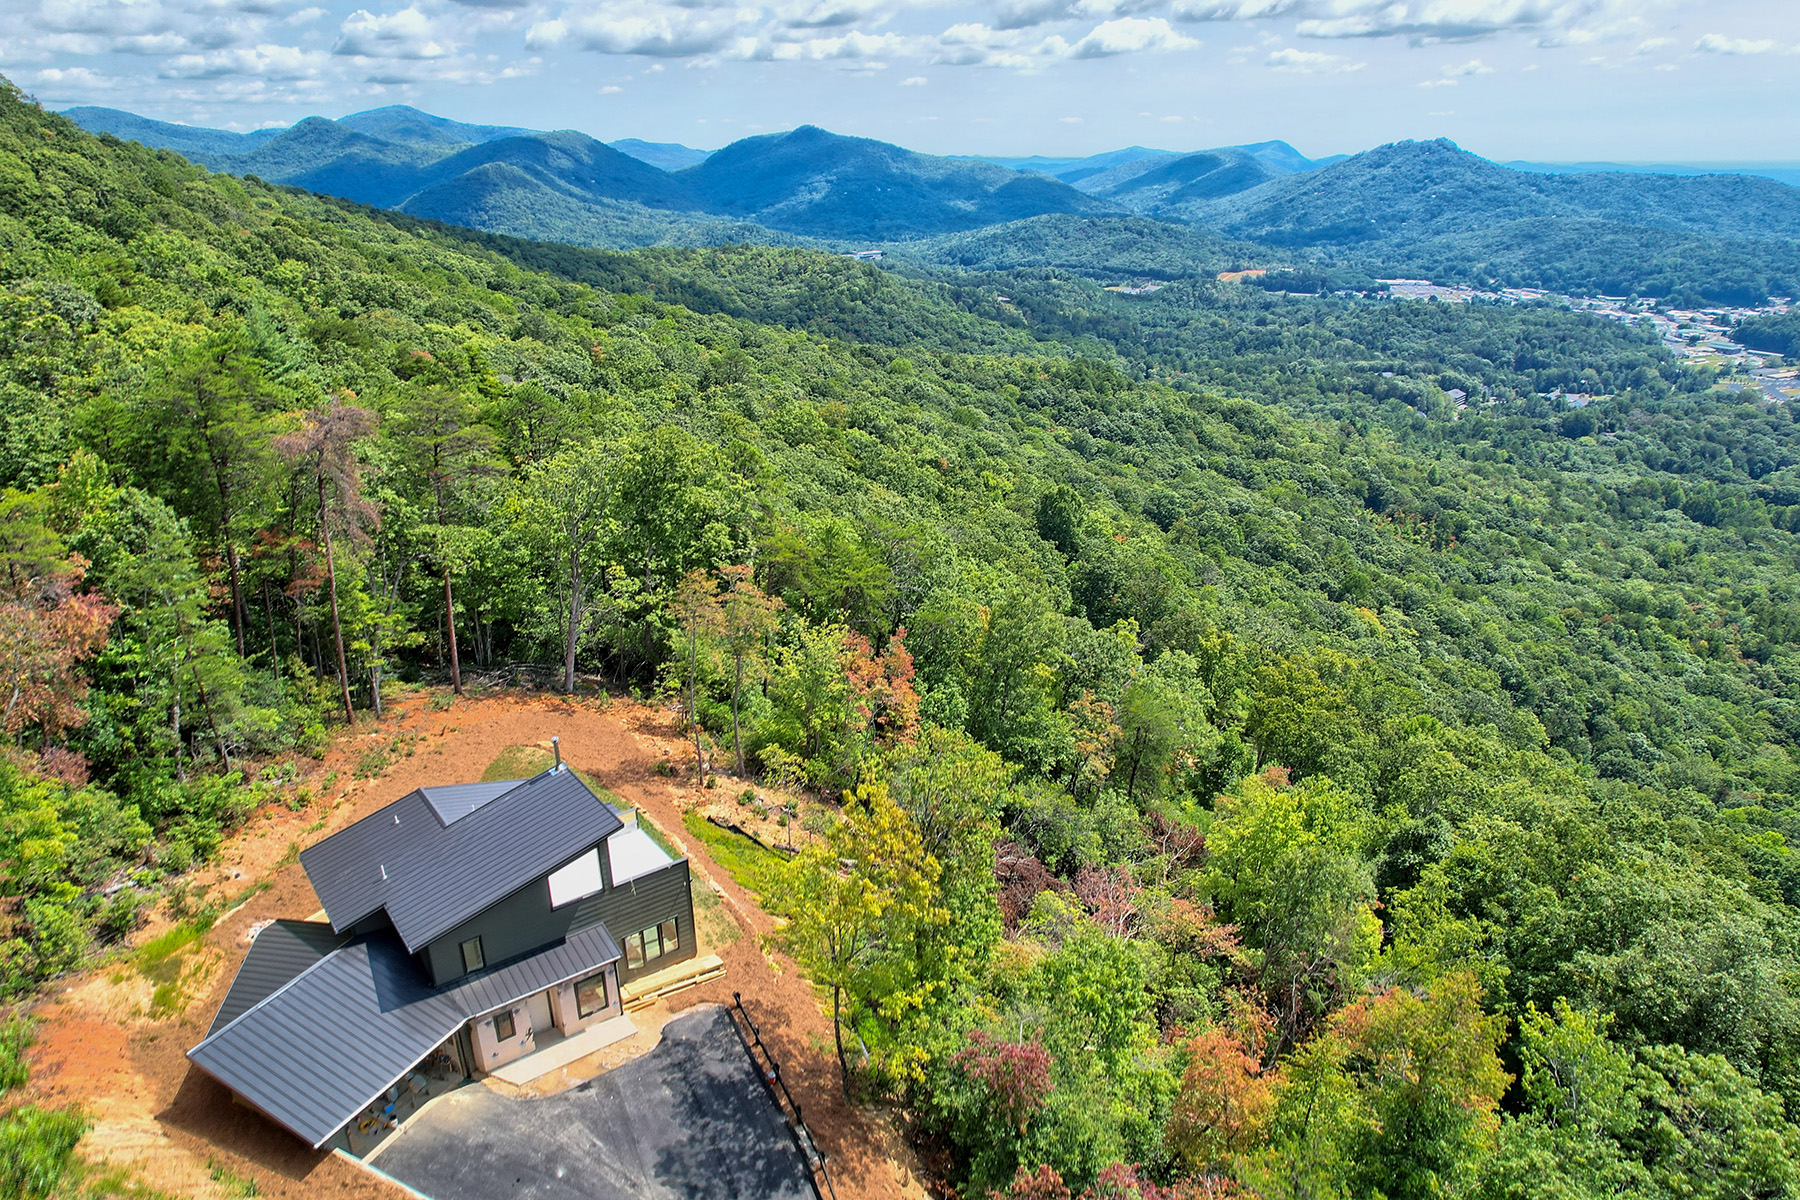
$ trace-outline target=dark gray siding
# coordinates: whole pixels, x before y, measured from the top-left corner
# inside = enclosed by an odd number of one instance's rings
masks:
[[[524,953],[601,922],[620,945],[627,936],[674,917],[680,922],[681,950],[658,961],[657,969],[693,955],[693,910],[688,865],[685,859],[616,887],[611,880],[609,857],[601,847],[603,891],[556,909],[549,906],[548,873],[431,943],[421,956],[432,981],[441,987],[462,975],[461,942],[480,935],[485,959],[490,965]],[[621,959],[621,980],[628,978]]]
[[[621,948],[628,936],[672,918],[677,920],[681,946],[678,951],[637,969],[628,969],[625,958],[620,958],[618,970],[621,984],[641,974],[654,972],[695,956],[696,949],[690,871],[684,858],[665,868],[608,890],[595,898],[602,901],[598,914]]]
[[[478,936],[482,939],[484,960],[491,965],[532,951],[576,931],[599,923],[598,904],[606,891],[554,909],[550,905],[547,872],[429,944],[420,955],[435,985],[446,985],[464,974],[460,948],[462,942]],[[605,854],[601,853],[603,882],[611,883],[606,877]]]

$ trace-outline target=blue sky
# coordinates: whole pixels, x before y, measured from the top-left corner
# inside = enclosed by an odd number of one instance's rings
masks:
[[[1281,137],[1314,157],[1401,139],[1445,136],[1492,159],[1800,162],[1800,0],[0,0],[0,70],[50,108],[96,103],[175,121],[245,130],[402,102],[471,122],[577,129],[608,140],[631,136],[712,148],[743,136],[810,123],[937,153],[1081,155],[1133,144],[1185,150]]]

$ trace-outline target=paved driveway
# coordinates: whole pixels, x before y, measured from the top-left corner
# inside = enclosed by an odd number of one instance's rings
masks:
[[[670,1020],[653,1052],[558,1095],[539,1099],[509,1099],[480,1086],[466,1087],[440,1100],[402,1129],[377,1157],[374,1166],[437,1200],[812,1200],[806,1169],[780,1113],[770,1100],[723,1007],[707,1006]]]

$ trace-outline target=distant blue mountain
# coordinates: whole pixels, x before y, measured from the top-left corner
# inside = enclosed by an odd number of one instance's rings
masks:
[[[634,138],[627,138],[608,143],[614,149],[664,170],[673,171],[696,165],[704,161],[713,152],[691,148],[677,143],[665,143],[649,142]]]
[[[1685,176],[1702,175],[1745,175],[1772,179],[1793,186],[1800,187],[1800,163],[1632,164],[1597,162],[1554,163],[1511,161],[1501,165],[1515,170],[1543,174],[1627,173]]]
[[[940,234],[1052,213],[1083,213],[1107,209],[1059,180],[984,163],[933,157],[868,139],[842,137],[813,127],[743,140],[712,154],[673,144],[626,140],[619,149],[575,131],[546,132],[458,123],[402,105],[331,120],[313,116],[285,130],[243,135],[155,121],[108,109],[74,109],[68,115],[88,128],[175,150],[213,170],[257,177],[376,206],[497,232],[598,245],[630,246],[711,236],[732,240],[792,241],[794,236],[870,240]]]
[[[914,237],[969,229],[1051,213],[1095,212],[1106,208],[1059,180],[976,161],[930,156],[871,139],[844,137],[810,125],[793,131],[743,139],[710,155],[705,162],[675,174],[715,213],[741,217],[775,228],[822,237],[880,239]]]
[[[1021,158],[972,156],[958,156],[991,163],[1020,171],[1033,171],[1055,177],[1072,184],[1088,176],[1135,162],[1179,157],[1178,152],[1133,146],[1124,149],[1078,158],[1061,158],[1034,156]]]
[[[536,131],[517,127],[471,125],[436,116],[406,105],[396,105],[361,112],[338,119],[337,125],[381,140],[416,145],[438,145],[455,148],[505,138],[529,135]]]
[[[243,134],[222,130],[159,121],[116,109],[89,106],[67,109],[63,114],[91,132],[109,134],[126,141],[136,141],[148,146],[170,149],[198,161],[198,156],[243,154],[286,131],[278,129],[269,129]]]

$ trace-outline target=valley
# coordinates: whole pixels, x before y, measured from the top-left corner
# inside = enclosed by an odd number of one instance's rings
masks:
[[[438,1083],[544,1105],[543,1195],[563,1157],[597,1171],[637,1118],[656,1133],[607,1185],[695,1197],[726,1177],[679,1155],[683,1122],[806,1158],[801,1109],[839,1195],[982,1200],[1348,1200],[1784,1196],[1800,1191],[1800,436],[1794,414],[1800,191],[1765,176],[1517,171],[1431,139],[1309,161],[1285,143],[998,162],[933,156],[808,125],[699,152],[382,109],[245,135],[43,107],[7,84],[0,103],[0,672],[8,696],[0,797],[0,1194],[48,1200],[399,1194],[366,1168],[421,1131],[413,1177],[458,1182],[531,1159],[456,1142],[454,1113],[515,1110],[433,1103]],[[728,1056],[765,1112],[741,1122],[692,1078],[621,1120],[604,1077],[736,994],[761,1030]],[[277,1084],[338,1105],[317,1114],[234,1103],[322,1046],[336,1055]],[[632,1033],[517,1084],[500,1072],[628,1017]],[[711,953],[720,959],[627,1015],[630,988]],[[295,974],[260,973],[297,945]]]

